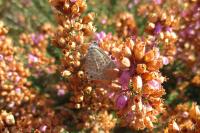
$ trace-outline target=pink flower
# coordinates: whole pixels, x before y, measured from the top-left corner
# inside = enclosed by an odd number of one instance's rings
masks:
[[[34,44],[36,44],[40,43],[41,39],[42,41],[44,37],[42,34],[37,35],[33,34],[32,37],[32,42],[33,40]]]
[[[47,127],[48,126],[44,125],[40,127],[40,131],[42,132],[46,132]]]
[[[147,112],[149,112],[153,110],[153,107],[148,103],[143,105],[145,106]]]
[[[38,57],[35,56],[31,54],[29,54],[28,57],[30,63],[35,63],[39,61]]]
[[[101,41],[106,37],[106,33],[104,31],[100,31],[102,32],[97,33],[95,38],[96,38],[97,41]]]
[[[13,61],[13,56],[8,56],[7,59],[9,62]]]
[[[4,60],[3,59],[3,55],[0,54],[0,61]]]
[[[162,2],[162,0],[154,0],[152,1],[156,4],[161,4]]]
[[[130,10],[133,6],[133,4],[131,3],[130,4],[129,2],[128,7]]]
[[[70,2],[74,3],[78,0],[70,0]]]
[[[21,93],[21,88],[17,88],[15,89],[16,93]]]
[[[119,81],[122,87],[122,90],[127,90],[128,88],[129,83],[130,79],[130,74],[128,70],[124,71],[123,71],[120,77]]]
[[[122,109],[127,105],[128,97],[124,95],[122,95],[118,97],[116,102],[116,106],[118,109]]]
[[[114,96],[116,94],[113,92],[109,92],[108,95],[108,96],[111,100]]]
[[[187,118],[189,115],[189,113],[185,111],[185,112],[182,113],[182,117],[185,118]]]
[[[167,57],[163,57],[162,59],[163,61],[163,65],[168,65],[169,63],[169,59]]]
[[[157,23],[155,27],[154,33],[157,34],[158,34],[162,31],[162,27],[164,27],[159,23]]]
[[[15,103],[13,102],[9,103],[8,106],[9,108],[13,108],[15,105]]]
[[[65,90],[61,89],[59,89],[57,93],[58,96],[62,96],[65,95]]]
[[[15,82],[19,82],[21,78],[19,77],[21,76],[17,76]]]
[[[133,0],[134,4],[137,5],[140,1],[141,0]]]
[[[155,89],[160,89],[161,85],[160,82],[159,82],[156,80],[150,80],[152,81],[148,81],[148,83],[146,84],[148,84],[150,88]]]
[[[107,20],[106,19],[102,19],[101,22],[102,24],[106,24]]]
[[[9,77],[13,75],[13,73],[12,72],[8,72],[7,76],[8,74],[8,78]]]

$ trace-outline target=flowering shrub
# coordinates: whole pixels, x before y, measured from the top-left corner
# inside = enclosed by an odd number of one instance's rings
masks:
[[[163,132],[167,133],[182,132],[199,132],[199,113],[200,61],[200,57],[199,53],[200,47],[200,0],[185,0],[181,1],[171,0],[125,0],[121,1],[113,0],[50,0],[48,1],[13,0],[0,2],[0,8],[2,19],[0,22],[0,132],[7,133],[19,132],[50,133],[83,132],[90,132],[94,133],[103,132],[107,133],[112,132]]]

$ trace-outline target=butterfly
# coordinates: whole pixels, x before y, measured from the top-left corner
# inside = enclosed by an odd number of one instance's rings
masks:
[[[95,42],[89,47],[88,52],[85,59],[85,71],[89,80],[112,80],[113,78],[113,77],[110,70],[113,70],[116,66],[115,64],[109,56],[100,48],[96,42]]]

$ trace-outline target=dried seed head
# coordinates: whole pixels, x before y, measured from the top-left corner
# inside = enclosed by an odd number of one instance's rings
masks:
[[[146,72],[147,70],[146,64],[137,64],[136,71],[138,74],[142,74]]]
[[[142,42],[140,42],[136,44],[133,50],[134,52],[134,58],[137,60],[142,60],[145,54],[145,44]]]
[[[85,24],[89,23],[90,22],[94,19],[95,14],[94,13],[91,13],[87,14],[87,15],[83,17],[83,21],[81,21]]]
[[[124,56],[120,62],[120,67],[126,69],[124,68],[129,68],[131,64],[129,59],[125,57]]]
[[[62,76],[65,77],[69,77],[71,74],[71,72],[67,70],[65,70],[62,72]]]
[[[132,55],[132,53],[130,48],[129,47],[125,47],[124,50],[124,56],[127,57],[133,56]]]
[[[132,80],[133,84],[133,89],[137,92],[141,92],[141,91],[143,84],[141,76],[136,76],[135,78],[134,76]]]

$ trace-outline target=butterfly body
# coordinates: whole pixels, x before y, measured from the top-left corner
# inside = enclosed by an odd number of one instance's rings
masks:
[[[115,64],[114,63],[106,53],[100,48],[98,46],[95,42],[94,44],[93,44],[89,47],[88,52],[86,56],[85,66],[85,70],[88,76],[88,79],[91,80],[109,80],[111,79],[110,75],[107,74],[107,70],[108,71],[115,68]]]

